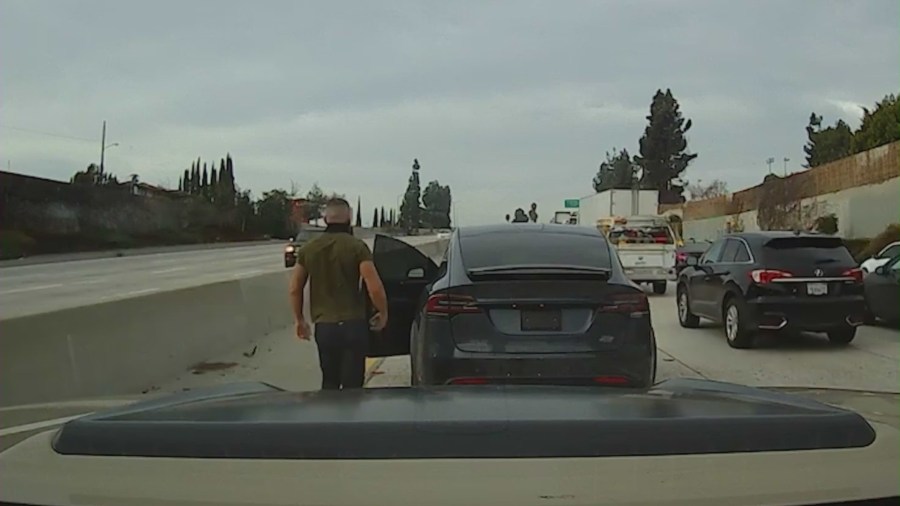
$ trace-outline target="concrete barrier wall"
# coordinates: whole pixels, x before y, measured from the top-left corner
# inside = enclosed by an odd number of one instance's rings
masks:
[[[293,321],[286,294],[289,272],[285,271],[248,278],[198,286],[105,303],[4,320],[0,326],[0,406],[8,406],[97,396],[137,393],[187,370],[193,365],[251,342],[261,336],[291,325]],[[436,240],[415,246],[429,256],[439,255],[446,248],[447,240]]]

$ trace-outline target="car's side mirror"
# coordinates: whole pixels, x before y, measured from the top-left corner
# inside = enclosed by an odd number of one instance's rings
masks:
[[[420,267],[418,268],[414,268],[409,271],[407,275],[407,279],[423,279],[425,276],[425,270]]]
[[[691,266],[697,266],[699,262],[698,261],[697,257],[693,256],[688,256],[685,261],[686,261],[686,265]]]
[[[879,266],[874,270],[875,274],[882,276],[884,276],[888,274],[888,270],[883,266]]]

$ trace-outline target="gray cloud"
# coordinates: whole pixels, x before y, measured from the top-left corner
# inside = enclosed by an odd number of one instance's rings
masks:
[[[589,194],[591,178],[605,151],[619,146],[635,152],[654,90],[670,86],[693,123],[689,148],[701,154],[687,172],[688,178],[725,179],[733,189],[757,183],[765,171],[765,157],[788,158],[799,168],[806,122],[811,111],[857,124],[852,104],[868,104],[897,89],[900,6],[894,1],[616,2],[576,1],[437,2],[411,0],[386,2],[87,2],[5,1],[0,8],[0,154],[15,170],[63,179],[98,157],[100,121],[109,120],[109,139],[122,145],[109,151],[109,167],[122,175],[137,171],[147,181],[173,183],[192,159],[234,155],[239,184],[257,193],[296,182],[304,190],[317,180],[323,187],[363,198],[363,207],[396,205],[414,156],[422,161],[424,178],[451,184],[463,224],[496,221],[514,208],[536,200],[547,217],[563,198]],[[24,132],[11,126],[97,141],[89,142]]]

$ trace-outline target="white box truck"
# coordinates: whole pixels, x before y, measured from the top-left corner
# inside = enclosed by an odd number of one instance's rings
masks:
[[[597,227],[600,219],[609,217],[643,215],[656,215],[658,208],[658,192],[654,190],[611,189],[579,199],[578,220],[579,225]]]

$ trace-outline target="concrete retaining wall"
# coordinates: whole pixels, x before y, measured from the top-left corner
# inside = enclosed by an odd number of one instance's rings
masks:
[[[289,273],[285,271],[237,280],[227,281],[105,303],[4,320],[0,329],[0,406],[8,406],[98,396],[136,393],[185,371],[193,365],[251,342],[261,336],[291,325],[293,321],[286,294]],[[447,240],[437,240],[416,246],[427,255],[434,256],[444,250]]]

